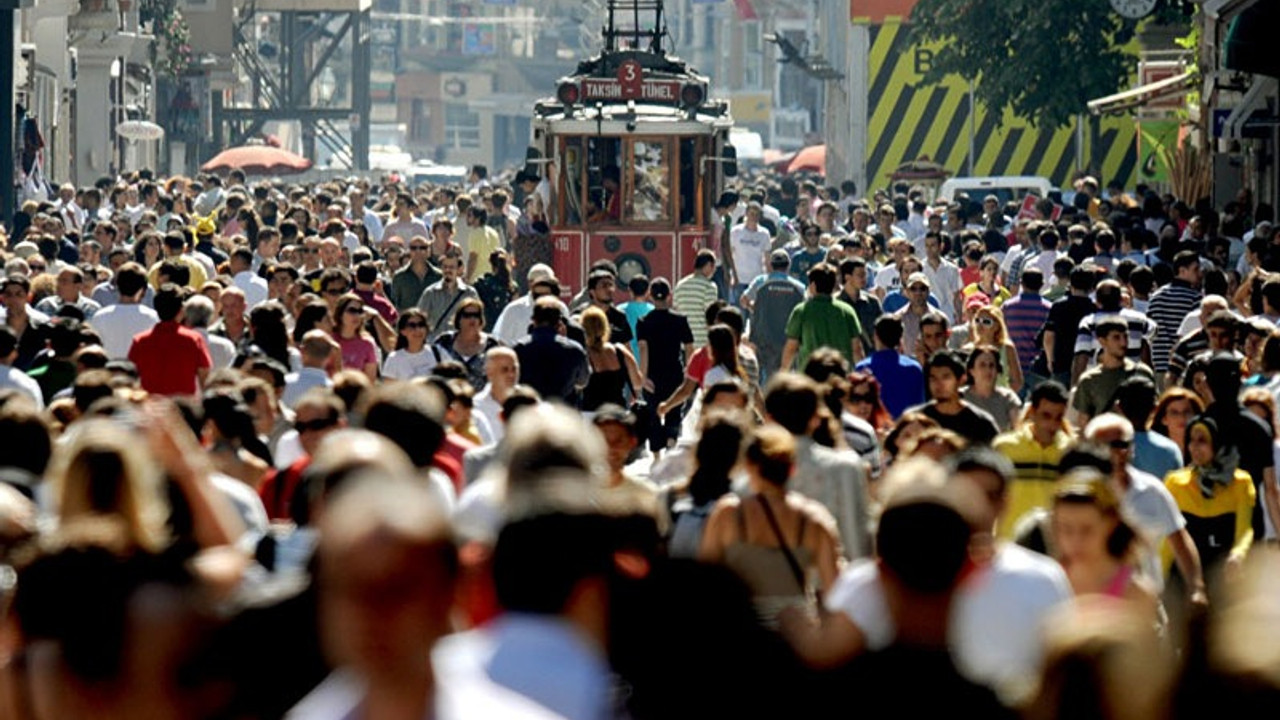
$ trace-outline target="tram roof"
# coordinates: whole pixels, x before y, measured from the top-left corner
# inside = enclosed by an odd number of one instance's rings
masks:
[[[726,106],[710,104],[706,106],[714,112],[697,112],[692,115],[682,108],[660,105],[636,104],[606,104],[595,106],[575,106],[567,112],[564,107],[553,101],[548,104],[540,103],[534,120],[536,124],[544,123],[555,132],[562,134],[599,134],[622,135],[632,134],[685,135],[712,134],[732,127],[734,122]]]

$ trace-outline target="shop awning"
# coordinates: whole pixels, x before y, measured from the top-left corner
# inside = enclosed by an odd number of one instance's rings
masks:
[[[1198,81],[1197,75],[1193,72],[1187,72],[1108,96],[1087,102],[1089,111],[1094,115],[1115,114],[1123,113],[1156,100],[1181,96],[1194,89]]]

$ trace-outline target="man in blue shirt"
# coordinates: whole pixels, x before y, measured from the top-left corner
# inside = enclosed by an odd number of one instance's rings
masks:
[[[1134,426],[1132,466],[1162,480],[1169,473],[1180,468],[1184,465],[1181,451],[1177,444],[1163,435],[1150,431],[1148,421],[1155,406],[1157,397],[1155,385],[1146,377],[1135,375],[1124,380],[1117,389],[1116,398],[1117,409]]]
[[[862,372],[870,372],[880,383],[882,395],[881,401],[895,420],[908,408],[921,404],[925,401],[924,373],[919,362],[900,353],[903,330],[902,319],[891,315],[883,315],[876,321],[874,335],[876,350],[872,355],[857,364],[856,369]]]

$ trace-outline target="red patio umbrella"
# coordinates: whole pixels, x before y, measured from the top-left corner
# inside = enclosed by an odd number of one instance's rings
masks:
[[[803,171],[814,171],[825,176],[826,148],[825,144],[806,147],[799,151],[789,165],[787,172],[792,173]]]
[[[200,170],[207,172],[225,172],[234,169],[239,169],[250,175],[278,175],[303,172],[312,166],[311,160],[280,148],[266,145],[246,145],[225,150],[204,164]]]

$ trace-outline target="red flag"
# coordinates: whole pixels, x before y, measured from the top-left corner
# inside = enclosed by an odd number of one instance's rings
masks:
[[[734,0],[735,6],[740,20],[758,20],[759,18],[753,5],[752,0]]]

